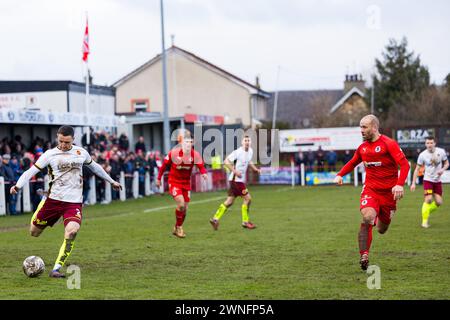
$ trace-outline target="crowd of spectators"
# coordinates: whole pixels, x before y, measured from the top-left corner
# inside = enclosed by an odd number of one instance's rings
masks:
[[[139,172],[139,196],[143,196],[145,191],[145,176],[148,171],[153,182],[158,169],[161,165],[162,155],[158,150],[148,150],[143,137],[139,138],[133,149],[126,134],[118,136],[104,132],[91,132],[88,144],[86,133],[81,140],[81,144],[91,155],[94,161],[98,162],[111,176],[114,180],[119,181],[121,171],[125,172],[126,197],[132,197],[132,179],[135,171]],[[5,184],[5,197],[8,214],[16,215],[17,195],[9,195],[9,187],[15,184],[22,173],[32,166],[42,153],[56,146],[56,141],[46,141],[38,136],[26,147],[19,134],[12,139],[5,137],[0,142],[0,176],[4,176]],[[48,173],[44,170],[32,178],[30,186],[32,207],[36,209],[43,194],[44,186],[44,177]],[[84,180],[83,189],[83,195],[86,202],[89,198],[90,185],[89,181],[93,174],[86,165],[83,169]],[[96,186],[97,202],[103,202],[105,198],[105,183],[100,179],[96,179]],[[119,199],[119,193],[112,189],[112,200]]]
[[[336,171],[338,162],[342,161],[344,164],[350,160],[353,154],[347,149],[340,157],[334,150],[324,151],[320,146],[316,152],[310,150],[306,152],[301,151],[295,154],[294,160],[296,165],[299,166],[304,165],[306,172],[326,172],[324,171],[332,172]]]

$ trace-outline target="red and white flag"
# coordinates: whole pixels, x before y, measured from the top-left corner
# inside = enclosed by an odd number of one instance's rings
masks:
[[[88,24],[88,20],[86,17],[86,25],[85,32],[83,40],[83,44],[82,48],[83,58],[82,56],[83,61],[87,62],[88,61],[89,47],[89,39]]]

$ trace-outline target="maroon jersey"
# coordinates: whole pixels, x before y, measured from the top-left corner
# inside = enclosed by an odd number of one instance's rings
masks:
[[[159,171],[158,176],[158,180],[162,180],[161,179],[167,167],[171,167],[170,168],[168,181],[169,185],[188,190],[192,189],[191,188],[191,180],[190,182],[191,174],[195,164],[199,169],[202,174],[207,173],[202,159],[199,153],[192,148],[189,154],[184,154],[182,148],[178,147],[172,149],[164,159],[163,163]]]
[[[366,170],[365,187],[375,190],[391,190],[395,185],[399,185],[403,186],[407,177],[409,169],[409,164],[404,155],[397,142],[381,134],[379,138],[374,142],[365,141],[357,149],[353,157],[341,170],[337,175],[343,176],[351,172],[359,163],[363,162]],[[398,173],[398,166],[400,166],[400,176]]]

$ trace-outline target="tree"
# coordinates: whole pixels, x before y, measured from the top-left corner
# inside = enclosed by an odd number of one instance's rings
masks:
[[[450,73],[449,73],[444,80],[444,87],[448,94],[449,93],[450,95]]]
[[[413,51],[409,52],[407,47],[408,43],[405,37],[399,43],[394,39],[390,39],[388,44],[385,48],[385,52],[382,53],[383,60],[375,59],[377,73],[374,78],[374,83],[376,114],[385,119],[387,118],[391,108],[398,104],[403,104],[408,100],[421,97],[421,94],[429,87],[430,81],[430,76],[427,68],[421,64],[420,56],[415,56]],[[369,105],[371,97],[369,92],[368,97]]]

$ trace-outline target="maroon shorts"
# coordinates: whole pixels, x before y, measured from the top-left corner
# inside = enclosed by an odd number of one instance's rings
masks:
[[[365,208],[370,207],[376,210],[378,219],[385,224],[388,225],[390,224],[392,217],[396,210],[396,200],[394,200],[394,196],[390,190],[384,191],[375,191],[368,188],[364,187],[361,194],[360,203],[360,210]]]
[[[423,181],[424,193],[425,196],[435,194],[442,196],[443,193],[442,184],[441,182],[433,182],[425,180]]]
[[[44,200],[42,200],[33,216],[32,221],[33,225],[40,228],[44,228],[48,226],[52,226],[58,221],[61,216],[63,217],[65,226],[71,221],[78,222],[81,226],[82,216],[82,203],[75,203],[65,202],[48,198]]]
[[[169,192],[172,196],[174,198],[181,195],[182,196],[183,196],[185,202],[188,203],[190,202],[190,190],[177,186],[169,185]]]
[[[230,181],[230,187],[228,191],[228,195],[234,197],[243,197],[247,195],[248,194],[248,190],[245,184],[246,183],[240,182]]]

